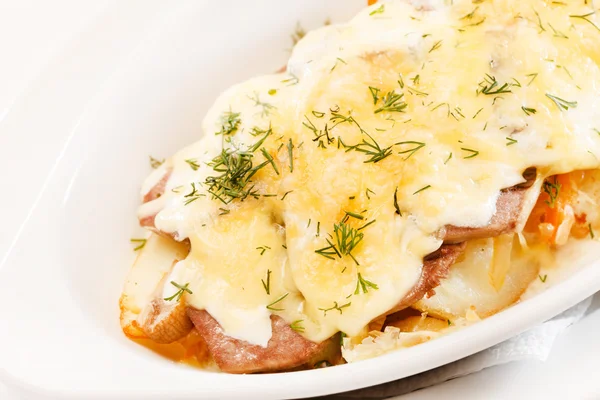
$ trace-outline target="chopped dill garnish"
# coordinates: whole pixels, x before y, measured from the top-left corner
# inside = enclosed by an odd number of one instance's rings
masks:
[[[397,195],[398,187],[396,187],[393,198],[393,203],[395,210],[396,214],[397,214],[402,217],[402,214],[398,204],[397,197]]]
[[[289,163],[290,172],[293,172],[293,143],[291,138],[290,138],[287,145],[289,161],[290,165]]]
[[[536,114],[537,112],[537,110],[533,108],[529,108],[524,106],[521,107],[527,116],[528,116],[532,114]]]
[[[583,20],[587,22],[593,26],[594,28],[600,32],[600,27],[590,20],[589,17],[596,14],[596,11],[595,11],[590,12],[590,13],[582,15],[569,15],[570,18],[579,19]]]
[[[357,283],[356,288],[354,294],[356,295],[360,294],[361,289],[364,294],[368,293],[368,289],[371,288],[375,290],[378,290],[378,285],[374,283],[363,278],[360,272],[359,271],[357,278]]]
[[[413,195],[415,195],[428,189],[431,188],[431,185],[426,185],[426,186],[414,192]]]
[[[428,96],[428,93],[426,93],[422,91],[415,89],[417,88],[411,87],[407,87],[408,92],[412,95],[421,96]]]
[[[440,48],[442,44],[442,42],[444,41],[440,40],[436,42],[429,51],[429,53],[430,53]]]
[[[267,270],[267,274],[266,283],[265,280],[261,279],[262,284],[265,290],[267,295],[270,295],[270,282],[271,270],[269,269]]]
[[[507,83],[500,85],[494,76],[487,74],[483,81],[478,84],[479,88],[477,91],[477,94],[482,93],[486,95],[493,95],[505,93],[513,93],[510,89],[510,85]]]
[[[351,304],[351,302],[349,302],[343,305],[339,306],[337,301],[334,301],[334,305],[332,307],[328,308],[319,308],[319,310],[324,311],[324,316],[326,316],[326,314],[328,311],[335,310],[339,311],[340,315],[341,314],[343,313],[343,309],[350,306]]]
[[[450,152],[448,157],[447,158],[444,162],[444,164],[447,164],[448,160],[449,162],[451,158],[452,158],[453,154],[454,153]]]
[[[247,185],[251,182],[251,178],[263,167],[270,163],[269,159],[259,165],[253,166],[253,152],[259,148],[269,135],[269,131],[253,145],[245,151],[237,149],[222,149],[221,154],[213,159],[208,165],[212,167],[214,171],[219,172],[219,176],[210,176],[206,178],[205,183],[208,187],[207,191],[215,198],[220,200],[226,204],[237,198],[243,200],[250,196],[258,198],[257,190],[254,190],[254,185],[247,189]]]
[[[543,277],[540,275],[538,275],[540,280],[541,280],[541,282],[545,283],[547,278],[547,274],[546,273]]]
[[[381,146],[376,142],[374,138],[367,133],[363,132],[370,139],[363,139],[361,143],[350,147],[356,151],[361,152],[371,157],[363,163],[376,163],[386,158],[392,154],[392,146],[385,148],[381,148]]]
[[[543,189],[545,193],[549,196],[549,199],[545,202],[550,208],[554,208],[560,192],[562,185],[558,181],[558,179],[555,175],[552,183],[550,180],[545,180],[543,184]]]
[[[481,112],[482,111],[483,111],[484,108],[481,108],[481,109],[480,108],[472,118],[473,119],[475,119]]]
[[[410,144],[415,146],[411,148],[406,150],[401,151],[397,154],[408,154],[404,160],[407,160],[420,149],[424,147],[426,144],[422,142],[412,141],[405,141],[401,142],[395,143],[395,145],[405,145]]]
[[[540,33],[547,30],[543,26],[541,18],[538,12],[534,10],[534,12],[536,16],[538,21],[538,25],[540,28],[539,34]]]
[[[510,137],[506,137],[506,140],[509,142],[505,145],[508,146],[518,143],[518,141]]]
[[[147,239],[143,238],[131,238],[130,241],[131,243],[135,243],[137,244],[135,248],[132,250],[136,251],[140,250],[144,248],[147,242]]]
[[[256,92],[255,91],[253,96],[249,96],[247,97],[255,102],[254,106],[257,107],[261,107],[261,117],[265,117],[270,115],[273,109],[276,109],[276,107],[269,103],[263,102],[261,101],[258,93]]]
[[[402,112],[407,108],[407,103],[403,101],[404,94],[402,93],[399,94],[394,91],[391,91],[381,98],[383,104],[373,112],[376,114],[382,112]]]
[[[258,250],[260,250],[260,255],[262,256],[267,250],[272,249],[268,246],[262,246],[255,248]]]
[[[313,109],[312,114],[317,118],[322,118],[325,114],[324,112],[314,111]],[[312,131],[312,128],[308,128],[311,129]],[[312,125],[312,122],[311,123]],[[313,126],[314,128],[314,125]]]
[[[293,321],[290,325],[290,328],[295,331],[301,333],[305,331],[305,329],[302,325],[303,320],[295,320],[297,321]]]
[[[345,214],[344,221],[348,219],[350,217],[355,218],[361,220],[363,220],[365,217],[357,213],[349,211],[344,211]]]
[[[364,238],[364,234],[359,232],[356,228],[350,226],[346,222],[342,221],[342,222],[334,224],[334,233],[336,244],[332,243],[329,239],[326,239],[328,246],[315,250],[316,253],[330,259],[334,259],[336,254],[340,259],[343,256],[349,256],[358,266],[359,264],[352,254],[352,252],[356,247]]]
[[[284,194],[281,199],[282,200],[284,200],[287,196],[289,194],[293,192],[293,190],[291,190],[285,193]]]
[[[273,157],[269,154],[267,150],[264,147],[260,149],[263,155],[269,162],[272,166],[277,175],[279,175],[279,171],[275,162],[274,161]]]
[[[371,16],[372,16],[376,14],[383,14],[385,10],[385,6],[383,3],[382,5],[368,14]]]
[[[588,224],[589,233],[592,240],[593,238],[594,240],[595,236],[593,229],[591,225],[591,223],[588,223]]]
[[[537,77],[538,75],[538,73],[534,73],[526,75],[526,77],[531,77],[531,79],[528,83],[528,86],[530,86]]]
[[[174,300],[178,302],[185,291],[186,292],[190,294],[194,294],[193,293],[188,287],[189,287],[189,282],[184,285],[181,285],[173,281],[169,282],[174,286],[179,289],[175,294],[169,297],[163,299],[166,301],[172,301]]]
[[[365,192],[366,197],[370,200],[371,199],[370,194],[376,194],[375,192],[368,188],[367,188]],[[600,132],[599,133],[600,135]]]
[[[336,239],[338,252],[339,251],[342,255],[346,255],[351,257],[358,266],[359,264],[352,254],[352,252],[364,238],[364,233],[359,233],[357,229],[350,226],[343,222],[339,223],[334,225],[334,234]]]
[[[221,130],[215,134],[218,135],[230,135],[237,132],[238,128],[241,123],[240,113],[235,113],[230,110],[230,111],[224,113],[221,117]]]
[[[479,153],[480,152],[472,149],[466,148],[461,148],[461,150],[466,151],[470,153],[470,155],[463,157],[463,159],[467,159],[476,157]]]
[[[198,164],[197,159],[186,159],[185,162],[189,164],[191,168],[191,169],[195,171],[199,169],[200,165]]]
[[[565,110],[565,111],[569,109],[569,107],[576,108],[578,104],[576,101],[571,102],[560,98],[556,96],[546,93],[546,97],[547,97],[553,101],[557,107],[561,110]]]
[[[151,168],[155,169],[159,167],[164,163],[165,159],[159,160],[161,159],[157,159],[151,156],[149,156],[149,160]]]
[[[281,82],[286,84],[286,86],[292,86],[298,84],[299,80],[299,78],[295,75],[291,73],[290,74],[290,78],[283,80]]]
[[[219,215],[223,215],[228,214],[231,212],[229,209],[221,208],[218,209],[222,212],[220,212]]]
[[[368,86],[369,90],[373,99],[373,105],[376,105],[380,98],[380,94],[381,90],[378,88],[374,88],[376,87]]]
[[[362,230],[366,228],[372,224],[376,222],[376,220],[373,220],[369,222],[362,226],[357,229],[357,231],[358,231]]]
[[[274,311],[282,311],[285,309],[272,307],[276,304],[280,302],[286,298],[289,294],[290,293],[286,293],[271,303],[266,306],[267,309]]]
[[[333,72],[337,66],[339,61],[345,65],[347,65],[346,61],[345,61],[342,59],[338,57],[337,59],[336,57],[336,62],[332,68],[331,68],[330,72]]]
[[[553,36],[555,37],[568,39],[568,36],[561,32],[556,30],[549,22],[548,25],[552,30],[554,34]]]

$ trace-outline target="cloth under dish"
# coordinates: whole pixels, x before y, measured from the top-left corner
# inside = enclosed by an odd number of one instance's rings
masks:
[[[508,363],[513,361],[534,360],[544,361],[548,358],[555,340],[565,329],[585,316],[592,303],[592,296],[552,319],[513,338],[473,355],[449,364],[409,377],[379,385],[354,391],[318,398],[324,400],[353,400],[357,399],[378,400],[402,395],[456,378],[474,373],[489,367]]]

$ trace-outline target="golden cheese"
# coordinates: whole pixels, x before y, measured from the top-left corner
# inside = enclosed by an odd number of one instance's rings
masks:
[[[600,19],[593,12],[592,4],[515,0],[441,2],[416,0],[387,2],[368,7],[347,24],[328,26],[309,33],[294,49],[287,72],[255,78],[228,89],[209,111],[203,124],[203,139],[173,156],[144,185],[149,189],[167,168],[173,170],[166,192],[159,200],[141,207],[140,216],[157,212],[156,227],[191,241],[191,254],[174,269],[171,280],[188,284],[193,294],[185,293],[187,303],[210,312],[229,335],[265,346],[271,336],[269,314],[280,315],[307,338],[320,342],[338,331],[357,336],[372,319],[393,308],[415,284],[421,272],[422,258],[442,245],[435,233],[446,225],[485,226],[492,217],[500,190],[524,181],[522,172],[534,165],[542,176],[600,166]],[[242,201],[210,187],[212,181],[228,171],[220,161],[237,162],[228,172],[248,166],[240,176],[223,181],[246,195]],[[177,289],[166,288],[165,297]]]

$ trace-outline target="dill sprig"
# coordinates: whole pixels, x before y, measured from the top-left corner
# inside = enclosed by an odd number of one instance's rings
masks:
[[[236,133],[241,123],[240,113],[236,113],[231,111],[229,111],[224,113],[221,117],[221,130],[215,134],[218,135],[230,135]]]
[[[428,189],[431,188],[431,185],[427,185],[422,188],[421,188],[413,193],[413,195],[415,195]]]
[[[266,283],[265,280],[261,279],[262,284],[265,290],[267,295],[270,295],[270,282],[271,270],[269,269],[267,270],[267,274]]]
[[[159,167],[164,163],[165,159],[157,159],[151,156],[149,156],[149,160],[151,168],[155,169]]]
[[[303,320],[295,320],[297,321],[293,321],[290,325],[290,328],[295,331],[301,333],[305,331],[305,329],[302,325]]]
[[[246,188],[254,174],[271,162],[268,160],[253,167],[253,152],[259,148],[270,133],[270,131],[252,146],[245,151],[237,149],[223,149],[220,155],[214,158],[208,165],[212,167],[214,171],[219,172],[220,175],[207,177],[205,183],[208,187],[207,191],[215,198],[227,204],[237,198],[243,200],[250,196],[258,198],[257,190],[254,190],[254,186]]]
[[[326,239],[328,246],[315,250],[316,253],[330,259],[335,259],[334,255],[341,259],[344,256],[349,256],[358,265],[360,265],[352,254],[352,252],[364,238],[364,234],[357,229],[349,225],[344,221],[334,224],[334,230],[335,244],[328,239]]]
[[[350,211],[344,211],[345,215],[344,219],[343,220],[344,222],[347,221],[350,217],[361,220],[364,220],[365,217],[358,213],[357,213]]]
[[[328,308],[319,308],[319,310],[324,311],[324,316],[326,316],[326,314],[328,311],[335,310],[339,311],[340,315],[341,314],[343,313],[343,309],[349,307],[351,304],[351,302],[349,302],[340,306],[337,301],[334,301],[334,305],[332,307]]]
[[[261,109],[261,117],[265,117],[270,115],[273,109],[276,109],[276,107],[269,103],[263,102],[261,101],[258,93],[254,92],[253,96],[247,96],[247,97],[255,102],[254,106],[256,107],[260,107]]]
[[[593,26],[594,28],[600,32],[600,27],[590,20],[589,17],[596,14],[596,12],[594,11],[587,14],[581,15],[569,15],[570,18],[579,19],[580,19],[587,22]]]
[[[258,250],[260,250],[260,255],[262,256],[267,250],[272,249],[268,246],[262,246],[255,248]]]
[[[546,203],[550,208],[554,208],[560,192],[562,185],[558,182],[558,178],[555,176],[552,182],[546,179],[543,184],[543,189],[545,193],[550,197],[546,202]]]
[[[430,53],[440,48],[442,44],[442,42],[444,41],[440,40],[436,42],[429,51],[429,53]]]
[[[263,155],[272,166],[277,175],[279,175],[280,174],[277,166],[273,158],[264,147],[260,149]]]
[[[401,151],[397,154],[408,154],[404,160],[407,160],[420,149],[424,147],[426,144],[422,142],[412,141],[405,141],[401,142],[395,143],[395,145],[405,145],[410,144],[415,146],[411,148],[406,150]]]
[[[505,93],[511,93],[510,86],[507,82],[503,84],[501,86],[493,75],[486,74],[484,80],[479,83],[479,89],[477,90],[477,94],[482,93],[486,95],[493,95]]]
[[[173,281],[169,282],[174,286],[179,289],[175,294],[169,297],[163,299],[166,301],[172,301],[174,300],[178,302],[183,294],[186,292],[190,294],[194,294],[193,293],[188,287],[189,287],[189,282],[184,285],[181,285]]]
[[[397,214],[402,217],[402,214],[398,204],[397,197],[398,187],[396,187],[393,198],[393,203],[395,210],[396,214]]]
[[[132,250],[136,251],[140,250],[144,248],[147,242],[147,239],[143,238],[131,238],[129,242],[137,244],[135,248]]]
[[[569,107],[576,108],[578,104],[576,101],[568,101],[553,95],[546,93],[546,97],[547,97],[552,100],[559,109],[567,111]]]
[[[278,308],[272,307],[276,304],[280,302],[286,298],[289,294],[290,293],[286,293],[271,303],[266,306],[267,309],[274,311],[282,311],[285,309],[281,308]]]
[[[404,93],[397,93],[394,91],[389,91],[381,100],[383,104],[373,112],[376,114],[382,112],[402,112],[407,108],[407,103],[403,101]]]
[[[294,146],[291,138],[290,138],[287,145],[289,161],[290,165],[289,164],[290,172],[293,172],[293,150]]]
[[[371,156],[363,163],[376,163],[384,159],[392,154],[392,146],[387,147],[383,148],[376,142],[374,138],[367,133],[363,132],[369,139],[363,139],[361,143],[350,147],[359,152],[365,153],[366,155]]]
[[[373,105],[376,105],[378,101],[380,98],[380,94],[381,90],[380,89],[375,87],[369,86],[369,90],[373,99]]]
[[[364,294],[368,293],[368,289],[371,288],[375,290],[378,290],[378,285],[370,281],[363,278],[360,272],[359,272],[357,276],[357,283],[356,288],[354,294],[356,295],[360,294],[361,289]]]
[[[473,149],[461,147],[461,150],[468,152],[470,154],[467,156],[463,157],[463,159],[468,159],[476,157],[478,154],[479,156],[479,151]]]
[[[533,108],[530,108],[523,106],[521,107],[525,114],[528,116],[532,114],[536,114],[537,112],[537,110]]]
[[[368,14],[371,16],[378,14],[383,14],[385,10],[385,6],[383,3],[381,6],[376,9],[375,9],[371,12]]]
[[[200,166],[197,159],[186,159],[185,162],[190,165],[190,166],[194,171],[198,170]]]

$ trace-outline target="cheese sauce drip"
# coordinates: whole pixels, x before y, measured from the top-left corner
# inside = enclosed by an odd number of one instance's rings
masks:
[[[534,165],[542,176],[598,167],[600,154],[600,22],[590,5],[524,1],[473,2],[456,0],[452,6],[439,2],[389,2],[368,7],[347,24],[328,26],[310,33],[296,46],[285,73],[251,79],[226,91],[209,111],[203,125],[204,138],[176,154],[147,180],[144,191],[153,186],[167,170],[172,172],[164,195],[140,208],[140,216],[156,213],[156,228],[190,240],[192,249],[187,259],[179,263],[170,280],[189,285],[186,301],[195,308],[206,309],[231,336],[266,346],[271,335],[270,314],[280,315],[306,338],[319,342],[340,331],[357,336],[372,319],[395,307],[415,284],[421,273],[423,257],[442,246],[437,232],[447,225],[478,227],[489,223],[501,190],[523,182],[523,170]]]

